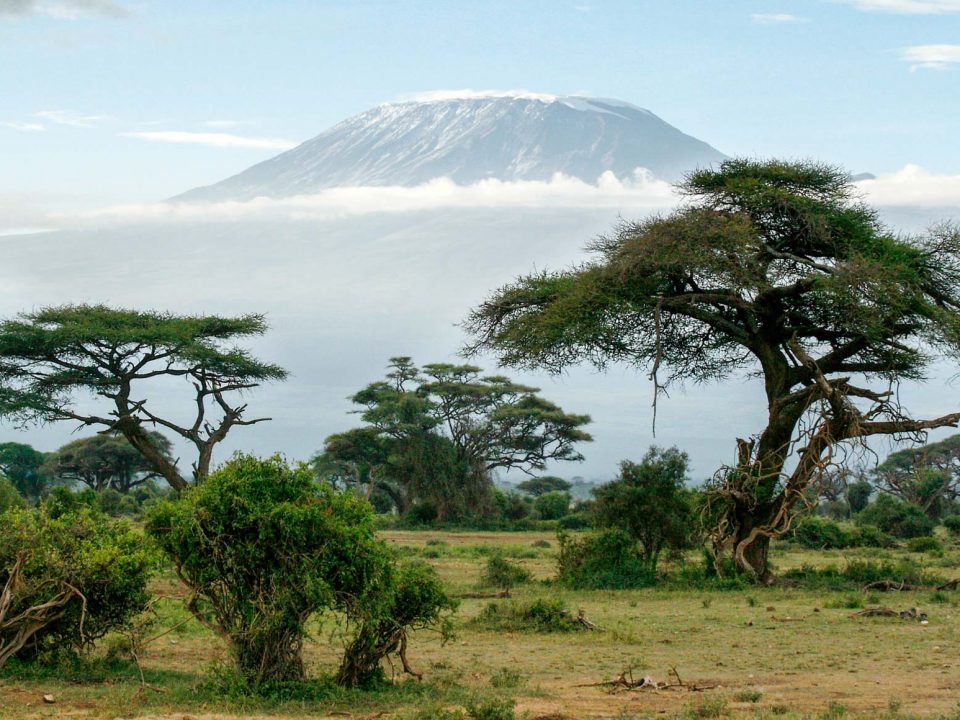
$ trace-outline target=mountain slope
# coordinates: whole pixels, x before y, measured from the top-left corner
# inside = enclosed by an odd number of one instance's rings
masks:
[[[444,175],[463,185],[486,179],[544,181],[559,172],[593,183],[607,170],[622,178],[631,176],[637,168],[645,168],[661,179],[675,180],[687,171],[722,160],[725,156],[709,145],[678,130],[647,110],[616,100],[574,97],[521,95],[470,97],[386,104],[350,118],[301,145],[216,184],[194,189],[173,199],[180,201],[248,200],[260,196],[277,198],[316,192],[329,187],[353,186],[416,185]]]

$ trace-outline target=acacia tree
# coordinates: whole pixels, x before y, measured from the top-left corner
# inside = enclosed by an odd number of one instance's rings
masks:
[[[100,305],[69,305],[47,308],[0,322],[0,414],[24,423],[66,421],[101,427],[103,432],[122,435],[173,488],[183,490],[189,483],[147,428],[160,426],[184,438],[196,448],[197,458],[193,465],[193,479],[199,483],[209,474],[213,450],[233,427],[256,424],[270,418],[245,418],[246,404],[236,402],[237,395],[266,381],[286,378],[286,372],[280,367],[255,359],[249,352],[230,343],[238,339],[262,335],[268,329],[263,316],[254,314],[233,318],[213,316],[177,316],[168,313],[115,309]],[[169,385],[157,384],[166,378],[187,381],[192,393],[192,421],[182,424],[154,412],[145,394],[152,388],[158,395],[169,392]],[[78,396],[90,395],[104,403],[100,412],[88,410],[88,404],[77,404]]]
[[[944,505],[960,498],[960,435],[954,435],[941,441],[927,444],[917,448],[909,448],[892,453],[873,470],[872,477],[879,490],[921,507],[928,517],[935,519],[941,515]]]
[[[473,312],[466,323],[474,338],[470,350],[493,350],[503,364],[556,371],[586,361],[600,368],[620,361],[648,369],[657,395],[671,383],[719,381],[739,372],[755,373],[763,381],[767,402],[766,428],[748,440],[737,440],[737,465],[717,474],[709,495],[716,549],[731,551],[738,567],[764,582],[771,579],[766,556],[771,538],[785,534],[838,445],[880,434],[916,436],[927,429],[958,424],[960,412],[924,420],[910,418],[890,391],[890,383],[918,378],[935,355],[956,359],[960,346],[960,231],[941,225],[922,237],[897,237],[880,224],[875,212],[858,200],[844,170],[818,164],[729,160],[716,169],[693,172],[679,187],[688,200],[670,215],[618,225],[614,233],[593,243],[593,260],[567,271],[529,275],[502,289]]]
[[[57,480],[71,482],[81,482],[96,492],[101,492],[109,488],[125,494],[134,488],[161,476],[133,446],[122,436],[101,434],[72,441],[46,457],[43,467],[44,474]],[[172,446],[168,439],[159,432],[148,431],[149,440],[169,462],[175,464],[172,454]]]
[[[351,398],[365,409],[359,412],[368,426],[328,438],[322,461],[338,460],[352,464],[358,474],[386,489],[401,486],[405,498],[397,509],[409,508],[414,499],[428,499],[436,504],[441,519],[464,510],[482,512],[491,499],[491,473],[499,469],[542,470],[550,460],[578,461],[583,459],[575,444],[592,439],[581,427],[590,421],[588,416],[565,413],[561,408],[537,395],[538,389],[518,384],[498,375],[484,376],[480,368],[472,365],[432,364],[417,368],[408,357],[392,357],[386,379],[369,385]]]

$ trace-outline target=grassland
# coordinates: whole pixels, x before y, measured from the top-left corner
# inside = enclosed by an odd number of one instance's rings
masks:
[[[728,590],[702,588],[572,592],[544,582],[554,574],[556,539],[547,533],[387,532],[384,536],[404,554],[423,558],[435,566],[452,594],[474,591],[489,554],[499,551],[528,569],[536,580],[515,589],[513,602],[559,597],[574,611],[581,609],[600,629],[594,632],[542,633],[492,631],[474,621],[488,603],[507,600],[464,599],[456,619],[458,637],[445,645],[427,632],[411,639],[410,659],[425,674],[423,683],[398,678],[395,684],[375,690],[345,692],[321,679],[295,692],[268,698],[249,697],[231,687],[224,644],[187,616],[182,605],[183,590],[168,576],[158,579],[156,616],[140,655],[146,688],[118,637],[102,644],[95,659],[45,672],[9,665],[0,676],[0,717],[130,717],[197,718],[271,717],[428,719],[451,717],[443,711],[476,702],[515,701],[517,718],[567,719],[612,718],[886,718],[931,717],[960,718],[960,592],[878,594],[784,586]],[[813,552],[782,546],[774,551],[779,572],[806,565],[816,567],[882,557],[895,560],[909,555],[904,551]],[[320,679],[333,670],[341,646],[331,623],[319,618],[306,651],[309,673]],[[661,682],[675,680],[674,669],[687,685],[715,686],[701,692],[682,689],[616,692],[590,684],[613,679],[626,669]],[[901,609],[916,606],[929,614],[929,624],[888,618],[852,618],[853,611],[872,603]],[[933,555],[909,554],[911,559],[946,577],[960,577],[960,550]]]

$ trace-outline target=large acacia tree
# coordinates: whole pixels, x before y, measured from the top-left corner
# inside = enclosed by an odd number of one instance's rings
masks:
[[[896,402],[890,384],[921,377],[934,356],[957,359],[960,343],[960,232],[940,225],[923,237],[900,237],[883,226],[874,211],[859,201],[845,171],[820,164],[729,160],[716,169],[696,171],[679,186],[687,201],[672,214],[622,224],[592,245],[593,259],[565,272],[531,274],[498,291],[468,317],[474,351],[493,350],[504,364],[557,371],[585,361],[601,368],[618,361],[650,370],[656,394],[672,383],[718,381],[739,373],[753,373],[763,382],[767,401],[767,425],[753,438],[738,441],[738,462],[716,476],[711,492],[715,542],[719,550],[731,550],[738,566],[763,581],[771,579],[766,556],[770,539],[785,533],[838,446],[876,435],[915,435],[933,427],[956,426],[960,412],[929,419],[912,419]]]
[[[122,493],[128,493],[134,488],[161,477],[146,460],[123,436],[108,434],[99,434],[71,441],[46,457],[42,471],[53,480],[67,483],[80,482],[96,492],[112,489]],[[148,431],[150,443],[171,463],[175,463],[172,454],[172,445],[166,437],[155,431]]]
[[[269,418],[246,418],[246,405],[237,397],[265,381],[283,379],[287,374],[281,367],[255,359],[248,351],[233,344],[238,339],[262,335],[268,329],[263,316],[254,314],[233,318],[213,316],[179,316],[167,313],[116,309],[101,305],[71,305],[47,308],[0,322],[0,415],[25,423],[67,421],[100,428],[104,434],[122,435],[171,486],[180,491],[189,483],[151,429],[163,428],[183,438],[197,449],[192,478],[199,483],[209,474],[213,450],[233,427],[256,424]],[[191,417],[185,423],[157,413],[147,397],[168,395],[171,389],[163,380],[183,380],[190,400],[184,406]],[[90,397],[99,402],[77,402]]]
[[[391,358],[387,379],[372,383],[352,397],[353,402],[364,408],[360,413],[367,426],[327,438],[324,453],[314,460],[317,467],[353,468],[357,479],[390,493],[401,513],[418,500],[428,500],[436,506],[441,519],[468,512],[481,515],[492,500],[492,472],[514,469],[525,472],[544,469],[550,461],[582,461],[576,444],[592,440],[582,427],[590,422],[589,416],[568,413],[537,394],[539,389],[523,385],[499,375],[484,375],[480,367],[439,363],[416,367],[408,357]]]

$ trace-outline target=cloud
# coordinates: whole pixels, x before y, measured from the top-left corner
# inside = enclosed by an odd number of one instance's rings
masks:
[[[41,124],[28,122],[9,121],[7,122],[0,122],[0,126],[16,130],[28,132],[36,132],[45,130],[45,126]]]
[[[807,18],[800,17],[795,15],[783,13],[755,13],[750,16],[753,23],[758,24],[778,24],[801,23],[810,22]]]
[[[34,113],[35,117],[41,118],[55,124],[79,128],[91,128],[95,127],[102,121],[109,118],[103,115],[94,115],[84,116],[61,110],[49,110]]]
[[[261,138],[247,137],[224,133],[214,133],[179,131],[144,131],[142,132],[125,132],[124,136],[150,141],[178,144],[199,144],[213,147],[285,150],[292,148],[300,144],[294,141],[276,138]]]
[[[865,195],[865,199],[871,204],[884,207],[944,208],[954,208],[960,211],[960,175],[934,174],[917,165],[909,164],[898,171],[856,183],[857,188]]]
[[[901,51],[901,59],[911,64],[911,70],[924,69],[944,70],[960,62],[960,45],[954,44],[933,44],[908,47]]]
[[[941,14],[960,13],[960,0],[837,0],[851,5],[860,10],[870,12],[883,12],[903,14]]]
[[[18,16],[41,15],[63,19],[73,19],[85,16],[96,16],[118,18],[127,17],[130,13],[124,6],[112,0],[0,0],[0,17],[7,16]]]
[[[540,100],[546,102],[553,102],[561,97],[553,94],[531,92],[523,89],[511,90],[483,90],[461,89],[459,90],[437,90],[423,92],[402,96],[400,101],[414,101],[423,102],[442,101],[462,99],[511,98],[534,100]]]
[[[229,128],[242,126],[250,124],[248,121],[232,120],[207,120],[202,123],[203,126],[211,128]]]

